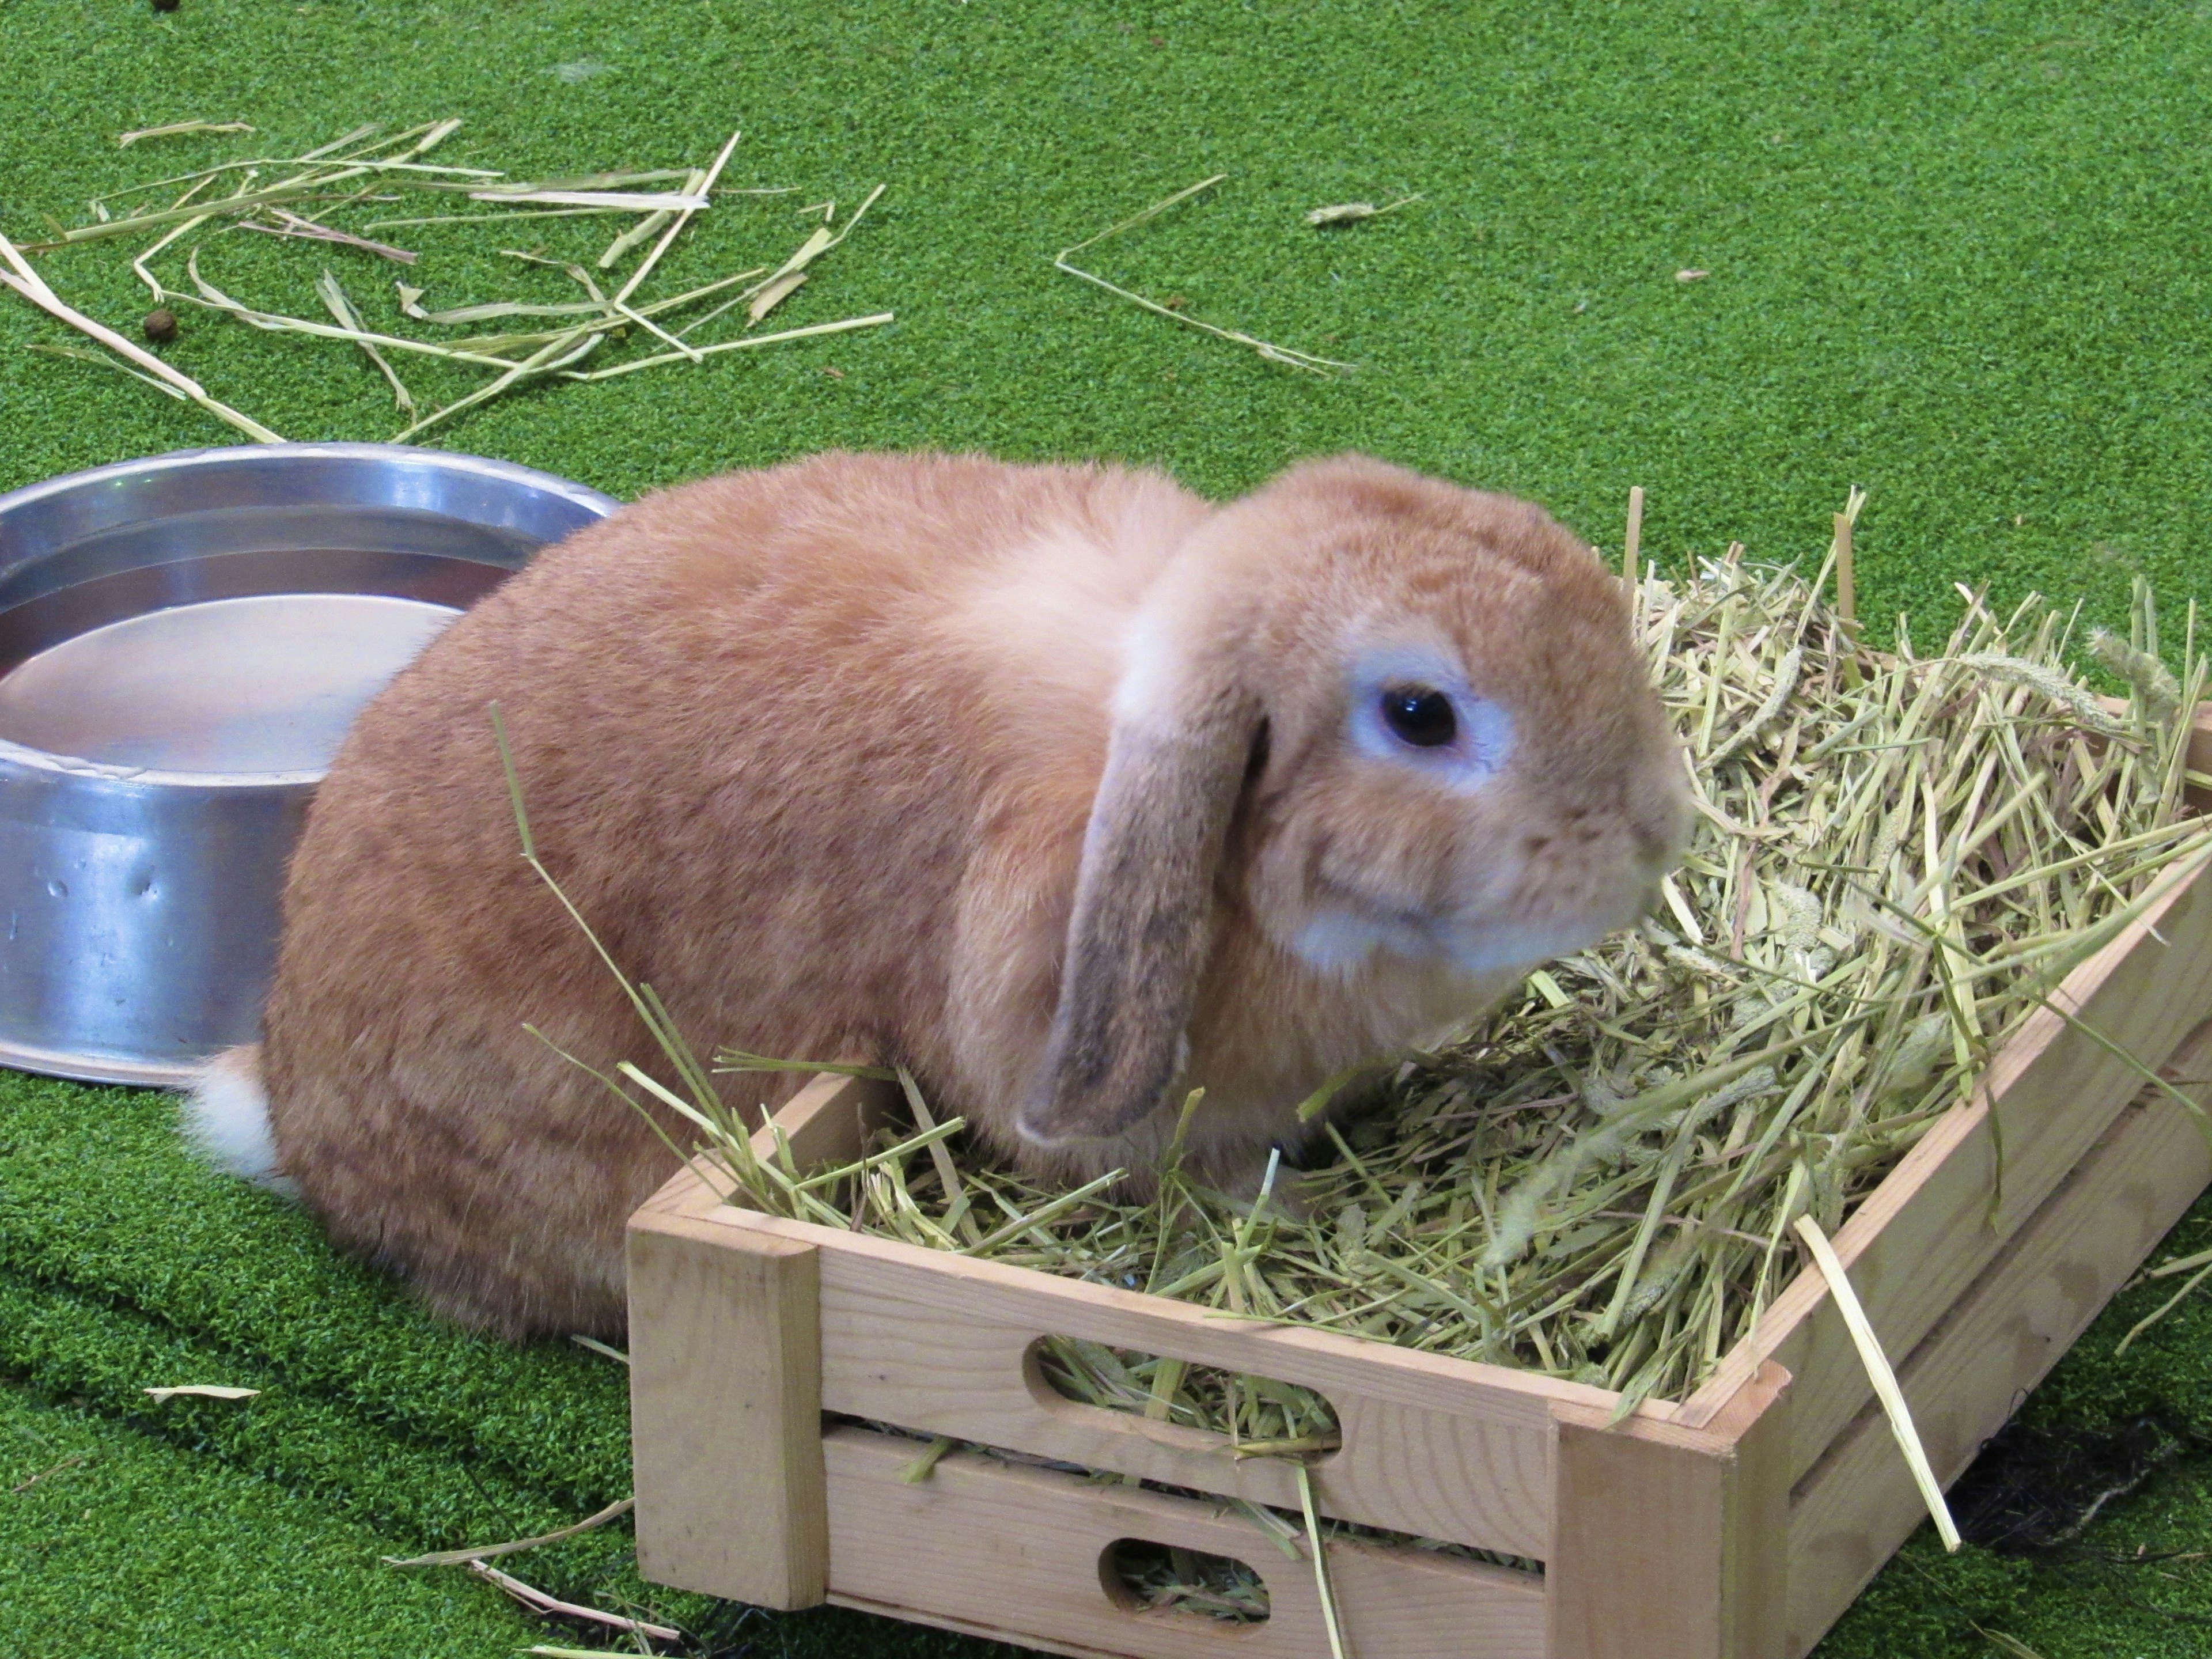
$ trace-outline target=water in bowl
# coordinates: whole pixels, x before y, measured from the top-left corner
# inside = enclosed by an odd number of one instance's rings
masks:
[[[298,774],[326,770],[357,712],[460,612],[449,605],[375,593],[301,592],[222,598],[151,611],[71,635],[22,659],[0,678],[0,738],[50,753],[123,767],[204,774]]]
[[[0,739],[52,754],[130,769],[199,775],[317,776],[327,769],[357,712],[447,623],[505,579],[521,557],[501,532],[404,514],[287,507],[198,512],[100,533],[14,568],[0,581]]]

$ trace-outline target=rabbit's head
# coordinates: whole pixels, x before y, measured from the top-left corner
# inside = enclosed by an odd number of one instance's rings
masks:
[[[1113,711],[1109,756],[1087,830],[1048,1054],[1021,1115],[1024,1136],[1042,1145],[1118,1134],[1156,1109],[1175,1079],[1218,905],[1242,906],[1272,944],[1347,988],[1376,952],[1423,959],[1485,979],[1582,948],[1648,908],[1683,832],[1680,760],[1632,630],[1625,588],[1586,546],[1530,504],[1460,488],[1361,457],[1305,463],[1211,518],[1181,547],[1147,596],[1131,634]]]

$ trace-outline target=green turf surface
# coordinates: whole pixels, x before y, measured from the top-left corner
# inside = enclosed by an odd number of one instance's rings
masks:
[[[532,1641],[532,1624],[453,1575],[398,1574],[377,1566],[378,1534],[276,1483],[163,1439],[149,1437],[85,1407],[49,1404],[13,1388],[0,1391],[0,1477],[10,1486],[52,1472],[0,1506],[0,1629],[15,1659],[76,1659],[83,1655],[392,1651],[495,1653]],[[364,1650],[360,1637],[372,1631],[380,1648]]]
[[[428,1652],[465,1659],[510,1652],[523,1624],[457,1570],[401,1573],[376,1559],[548,1532],[629,1492],[623,1377],[615,1363],[570,1346],[512,1349],[434,1325],[380,1278],[332,1257],[307,1219],[289,1206],[198,1167],[179,1149],[168,1097],[13,1078],[0,1094],[0,1490],[82,1453],[86,1461],[0,1498],[0,1653],[256,1659],[295,1653],[366,1659]],[[1929,1659],[1981,1650],[1975,1622],[2030,1641],[2046,1659],[2202,1653],[2201,1632],[2172,1616],[2212,1617],[2212,1575],[2195,1562],[2121,1566],[2104,1558],[2201,1549],[2212,1540],[2212,1460],[2189,1455],[2103,1516],[2065,1558],[2033,1566],[1976,1549],[1946,1560],[1923,1532],[1823,1649],[1823,1659]],[[635,1575],[624,1523],[509,1563],[540,1589],[602,1607],[647,1611],[702,1636],[702,1649],[788,1656],[984,1659],[1006,1650],[836,1612],[777,1620],[645,1585]],[[2108,1432],[2149,1416],[2174,1436],[2212,1438],[2212,1297],[2191,1301],[2116,1360],[2117,1339],[2171,1288],[2150,1283],[2122,1297],[2029,1403],[2023,1420],[2050,1433]],[[253,1401],[147,1400],[143,1388],[191,1382],[260,1388]],[[2170,1241],[2176,1249],[2212,1243],[2212,1199]]]
[[[783,256],[805,231],[793,205],[891,185],[869,221],[778,316],[795,325],[892,308],[891,329],[495,404],[437,441],[555,470],[617,494],[830,446],[927,445],[1153,461],[1216,493],[1243,488],[1294,456],[1347,445],[1537,499],[1612,546],[1629,483],[1650,489],[1646,549],[1666,562],[1737,538],[1771,556],[1815,549],[1849,483],[1871,487],[1860,537],[1866,610],[1941,609],[1954,580],[2055,592],[2112,620],[2132,568],[2155,575],[2169,605],[2212,595],[2212,422],[2203,133],[2212,94],[2212,21],[2193,9],[2075,5],[1081,4],[377,3],[0,3],[0,229],[26,240],[97,192],[237,154],[295,152],[366,120],[466,119],[442,159],[538,173],[697,161],[742,125],[728,183],[798,185],[796,198],[725,201],[668,262],[671,288]],[[504,1653],[523,1627],[465,1580],[401,1588],[372,1558],[568,1520],[625,1489],[619,1376],[580,1352],[508,1352],[437,1330],[329,1255],[300,1217],[191,1170],[168,1145],[160,1102],[0,1079],[0,1346],[8,1484],[85,1446],[88,1462],[1,1503],[0,1650],[154,1655]],[[2062,1656],[2202,1654],[2212,1632],[2148,1609],[2212,1613],[2200,1565],[1942,1559],[1915,1547],[1829,1644],[1838,1656],[1988,1652],[1974,1621]],[[0,489],[77,467],[230,438],[226,428],[124,378],[17,349],[66,333],[0,294]],[[343,347],[270,337],[188,309],[171,359],[289,436],[382,438],[399,425],[375,372]],[[2191,1310],[2116,1364],[2111,1321],[2028,1406],[2053,1428],[2103,1429],[2152,1413],[2179,1431],[2212,1431],[2212,1316]],[[978,1647],[842,1616],[746,1622],[636,1583],[618,1530],[532,1560],[549,1589],[651,1605],[758,1653],[975,1653]],[[1138,313],[1049,269],[1051,252],[1217,170],[1224,188],[1091,257],[1101,273],[1267,338],[1362,366],[1318,381]],[[404,234],[432,305],[568,295],[562,278],[495,258],[495,246],[593,252],[603,222],[562,222],[494,238],[440,227]],[[373,323],[396,323],[389,265],[236,234],[210,249],[207,274],[247,300],[314,316],[314,271],[337,268]],[[2183,1458],[2087,1535],[2107,1553],[2212,1545],[2204,1465]],[[40,260],[64,297],[121,326],[148,303],[112,243]],[[252,120],[260,134],[115,149],[118,131],[189,118]],[[250,1405],[147,1404],[138,1388],[179,1379],[264,1385]],[[1348,230],[1308,230],[1304,209],[1418,191],[1423,203]],[[473,382],[410,367],[418,392],[442,401]]]

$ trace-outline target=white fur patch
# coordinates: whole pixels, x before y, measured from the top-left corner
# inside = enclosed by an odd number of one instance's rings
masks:
[[[259,1072],[258,1044],[225,1051],[207,1064],[191,1086],[185,1103],[181,1130],[190,1147],[208,1163],[284,1196],[297,1198],[297,1185],[280,1170],[270,1126],[269,1107]]]
[[[1507,970],[1525,971],[1589,947],[1604,934],[1605,929],[1553,923],[1464,927],[1449,929],[1443,941],[1444,952],[1462,974],[1480,975]]]
[[[1322,972],[1350,975],[1379,951],[1416,961],[1443,959],[1462,975],[1477,978],[1508,969],[1527,969],[1584,948],[1601,934],[1602,929],[1531,924],[1452,925],[1426,919],[1334,908],[1315,911],[1290,942],[1290,948],[1310,966]]]
[[[1179,647],[1158,617],[1140,611],[1124,637],[1121,672],[1115,690],[1112,709],[1116,724],[1140,726],[1158,723],[1161,716],[1172,716],[1182,680]]]
[[[1401,918],[1386,918],[1342,908],[1316,910],[1300,929],[1291,945],[1296,954],[1310,966],[1322,972],[1348,975],[1358,969],[1378,948],[1417,959],[1436,954],[1435,940]]]

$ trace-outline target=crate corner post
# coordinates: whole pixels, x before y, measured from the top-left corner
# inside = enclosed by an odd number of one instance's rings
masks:
[[[639,1569],[650,1581],[785,1611],[821,1604],[828,1591],[829,1521],[821,1422],[822,1376],[818,1250],[811,1243],[704,1218],[716,1196],[694,1170],[687,1170],[631,1218],[628,1237],[632,1420]]]
[[[1768,1361],[1701,1427],[1642,1413],[1614,1425],[1602,1407],[1567,1401],[1554,1403],[1554,1514],[1552,1550],[1547,1563],[1547,1659],[1785,1659],[1790,1492],[1789,1371]]]

